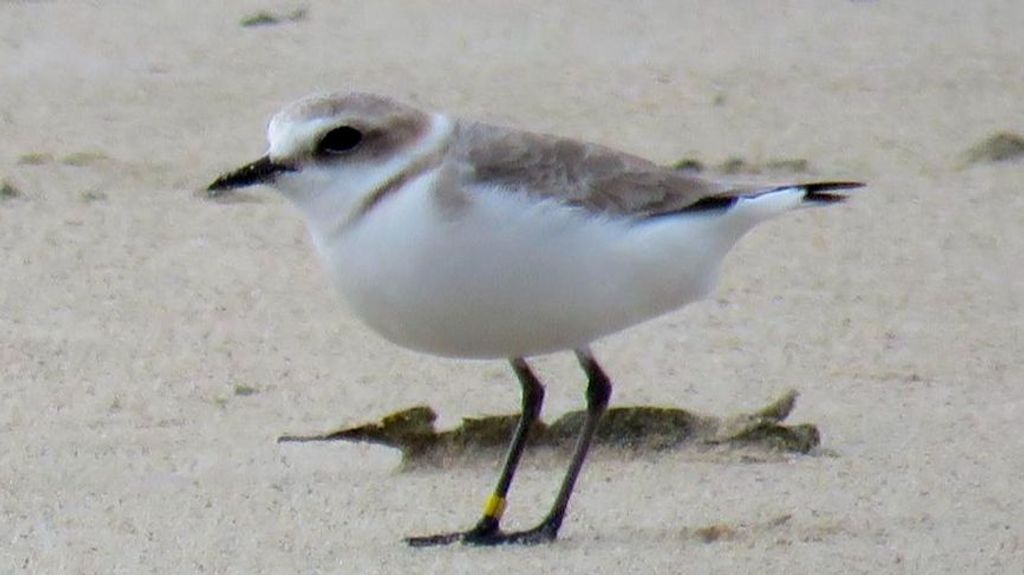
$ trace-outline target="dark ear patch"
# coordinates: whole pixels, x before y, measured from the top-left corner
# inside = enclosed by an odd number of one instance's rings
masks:
[[[350,126],[341,126],[328,132],[317,142],[316,151],[316,155],[335,155],[347,153],[357,148],[363,139],[363,133],[357,129]]]

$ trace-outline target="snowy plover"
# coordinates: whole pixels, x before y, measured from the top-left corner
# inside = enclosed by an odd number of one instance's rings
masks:
[[[367,325],[398,345],[443,356],[508,359],[522,387],[522,414],[497,485],[476,525],[467,531],[407,539],[412,545],[524,543],[554,540],[597,424],[608,402],[612,385],[588,347],[594,340],[681,307],[708,294],[715,282],[720,263],[733,244],[757,223],[800,206],[830,204],[843,200],[842,191],[863,185],[856,182],[822,182],[769,187],[736,187],[701,179],[606,147],[424,112],[383,97],[364,93],[312,96],[285,107],[268,125],[269,151],[263,158],[217,179],[207,188],[212,196],[243,185],[268,184],[281,191],[304,215],[315,245],[344,300]],[[526,357],[572,349],[587,376],[587,416],[568,470],[550,512],[536,528],[518,532],[504,532],[498,526],[530,426],[538,418],[545,390],[527,364]]]

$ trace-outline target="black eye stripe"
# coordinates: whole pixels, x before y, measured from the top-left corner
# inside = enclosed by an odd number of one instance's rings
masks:
[[[363,138],[362,132],[357,129],[350,126],[341,126],[326,133],[317,143],[316,152],[321,155],[330,155],[346,153],[356,148],[361,142]]]

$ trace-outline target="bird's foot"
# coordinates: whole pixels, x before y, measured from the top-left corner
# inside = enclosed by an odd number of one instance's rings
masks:
[[[426,547],[448,545],[458,542],[469,545],[490,546],[511,544],[524,545],[533,545],[551,542],[556,539],[558,528],[553,522],[545,521],[531,529],[507,533],[500,530],[496,525],[486,525],[482,523],[467,531],[406,538],[406,543],[413,547]]]

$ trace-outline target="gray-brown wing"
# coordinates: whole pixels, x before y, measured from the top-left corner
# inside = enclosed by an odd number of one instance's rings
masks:
[[[555,200],[596,212],[639,218],[643,218],[679,212],[705,201],[741,194],[746,190],[734,189],[675,170],[659,166],[647,160],[597,145],[546,135],[506,129],[478,123],[461,122],[453,153],[460,165],[464,181],[473,185],[498,185],[513,191]]]

